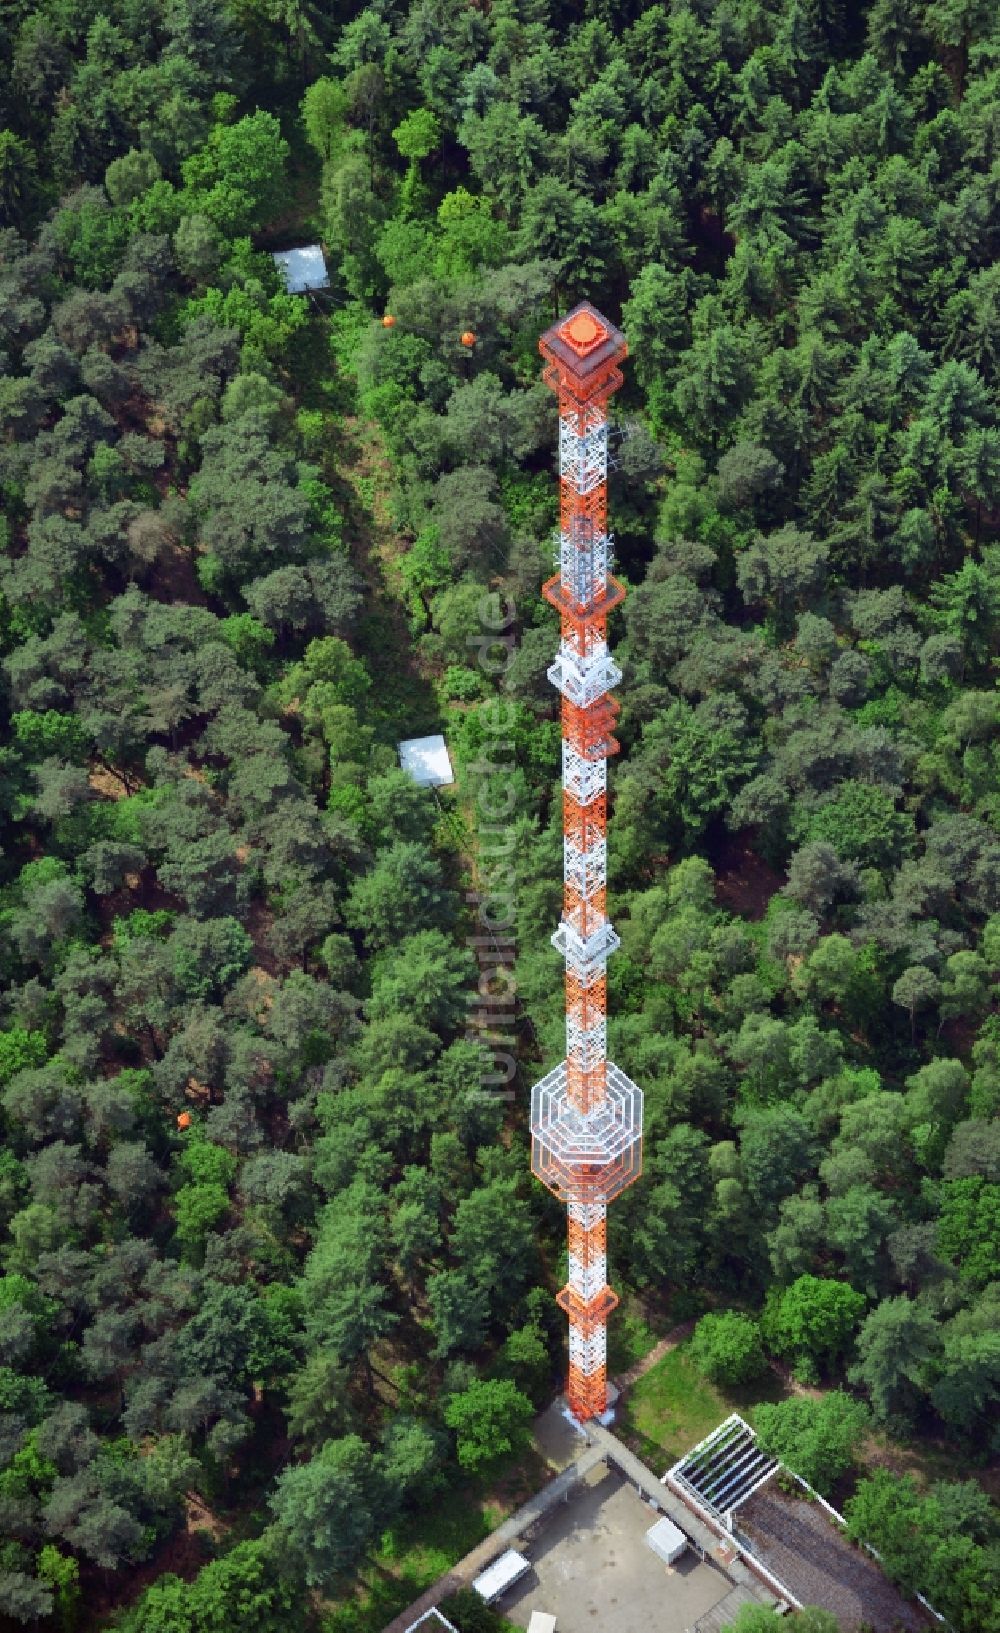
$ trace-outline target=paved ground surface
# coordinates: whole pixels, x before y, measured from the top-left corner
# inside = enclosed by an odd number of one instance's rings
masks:
[[[801,1603],[821,1606],[837,1616],[843,1633],[852,1633],[863,1625],[877,1633],[920,1633],[937,1625],[919,1606],[903,1598],[874,1562],[851,1544],[818,1504],[785,1495],[772,1481],[739,1510],[738,1527],[767,1566],[784,1581]]]
[[[658,1517],[619,1474],[599,1468],[589,1473],[574,1499],[562,1511],[556,1511],[530,1551],[533,1572],[505,1596],[500,1607],[508,1619],[525,1628],[535,1608],[558,1616],[558,1633],[686,1633],[704,1613],[726,1596],[732,1585],[718,1567],[701,1561],[691,1550],[670,1570],[647,1547],[644,1537]]]
[[[536,1445],[550,1467],[559,1472],[581,1457],[587,1446],[587,1439],[567,1415],[561,1396],[537,1417],[534,1424],[533,1437]]]
[[[693,1541],[695,1552],[723,1567],[734,1585],[745,1586],[761,1603],[774,1604],[786,1594],[784,1584],[773,1584],[771,1589],[764,1585],[719,1529],[713,1530],[679,1493],[661,1480],[622,1442],[608,1429],[591,1422],[587,1425],[588,1437],[597,1446],[605,1451],[609,1465],[631,1482],[639,1493],[664,1513]]]

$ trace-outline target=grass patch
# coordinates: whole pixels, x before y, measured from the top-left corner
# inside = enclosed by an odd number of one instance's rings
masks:
[[[665,1461],[673,1462],[697,1443],[734,1410],[748,1416],[755,1404],[782,1399],[787,1392],[779,1378],[770,1371],[755,1384],[739,1390],[723,1391],[707,1381],[694,1369],[686,1343],[670,1351],[629,1389],[620,1412],[619,1433],[658,1472]]]
[[[409,1519],[402,1525],[384,1536],[377,1557],[377,1563],[393,1570],[398,1570],[417,1583],[417,1592],[429,1586],[489,1534],[500,1522],[503,1512],[499,1505],[474,1499],[469,1491],[457,1490],[446,1494],[424,1512]]]
[[[729,1408],[723,1394],[696,1372],[683,1345],[670,1351],[629,1389],[619,1420],[619,1433],[657,1470],[665,1455],[672,1462],[703,1437],[725,1417]]]

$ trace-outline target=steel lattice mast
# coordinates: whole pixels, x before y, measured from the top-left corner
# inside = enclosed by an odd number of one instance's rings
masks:
[[[557,1297],[569,1320],[569,1406],[580,1421],[602,1413],[607,1405],[606,1322],[618,1299],[606,1281],[606,1206],[637,1178],[641,1170],[642,1093],[606,1056],[606,963],[619,942],[606,914],[606,761],[619,747],[612,733],[618,706],[608,693],[622,676],[607,647],[607,614],[624,599],[624,587],[610,575],[611,543],[607,530],[607,402],[623,382],[619,365],[628,352],[623,335],[586,302],[540,337],[545,382],[558,394],[561,503],[558,573],[543,586],[543,594],[561,615],[561,643],[548,677],[562,695],[562,779],[564,826],[564,903],[561,924],[551,939],[565,960],[567,1058],[533,1087],[531,1107],[532,1171],[568,1208],[569,1280]]]

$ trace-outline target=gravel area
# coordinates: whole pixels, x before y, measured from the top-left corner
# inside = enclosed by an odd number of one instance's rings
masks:
[[[938,1625],[920,1606],[905,1599],[883,1574],[876,1562],[854,1547],[818,1504],[786,1495],[773,1482],[754,1495],[738,1513],[738,1529],[760,1559],[802,1603],[823,1607],[837,1616],[843,1633],[854,1633],[863,1623],[878,1633],[921,1633]]]

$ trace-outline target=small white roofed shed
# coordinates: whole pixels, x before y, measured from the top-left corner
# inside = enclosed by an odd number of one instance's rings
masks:
[[[405,1632],[414,1633],[417,1628],[424,1629],[424,1633],[438,1633],[438,1630],[444,1629],[448,1633],[458,1633],[458,1631],[450,1621],[436,1608],[432,1608],[416,1619]]]
[[[300,293],[329,288],[329,277],[322,248],[319,243],[274,253],[272,258],[284,278],[288,293]]]
[[[672,1565],[684,1552],[688,1544],[688,1539],[684,1534],[669,1518],[663,1517],[645,1533],[645,1541],[655,1554],[667,1565]]]
[[[516,1582],[531,1569],[530,1561],[522,1554],[515,1550],[508,1549],[492,1562],[472,1583],[473,1590],[487,1603],[493,1603]]]
[[[398,746],[401,766],[418,784],[431,787],[444,786],[454,783],[454,774],[444,737],[439,734],[401,741]]]

